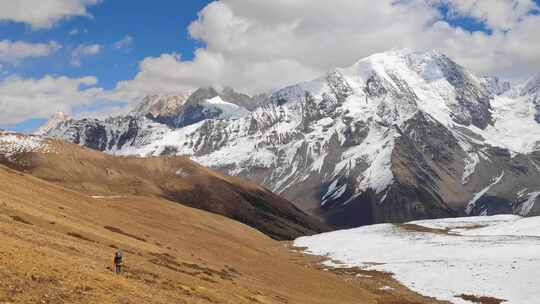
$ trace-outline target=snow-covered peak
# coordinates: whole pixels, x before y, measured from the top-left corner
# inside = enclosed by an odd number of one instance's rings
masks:
[[[486,76],[482,78],[482,80],[484,85],[487,89],[488,91],[494,95],[501,95],[507,93],[509,93],[513,88],[510,82],[499,79],[501,78],[489,76]]]
[[[205,108],[203,111],[217,112],[217,117],[214,118],[223,119],[230,119],[242,117],[251,113],[246,109],[242,107],[232,103],[223,100],[220,96],[218,96],[205,100],[199,104]]]
[[[230,87],[211,86],[206,87],[202,87],[198,89],[191,94],[185,104],[194,105],[200,103],[218,96],[224,101],[233,104],[237,105],[251,111],[253,110],[263,103],[264,103],[264,99],[259,96],[252,97],[248,95],[236,91]]]
[[[317,100],[327,101],[336,98],[342,101],[361,100],[370,109],[356,114],[364,116],[368,115],[383,123],[400,125],[412,117],[420,110],[448,126],[455,123],[465,126],[473,125],[481,129],[486,128],[490,121],[490,99],[495,95],[486,84],[486,81],[453,61],[445,55],[437,51],[421,52],[405,49],[370,55],[349,67],[335,69],[334,71],[313,80],[288,87],[273,93],[272,98],[279,106],[285,103],[305,100],[307,92]],[[358,105],[349,111],[357,112]]]
[[[535,108],[528,97],[498,93],[506,89],[504,83],[496,79],[477,76],[438,51],[418,52],[407,50],[395,50],[366,57],[349,67],[336,69],[311,81],[304,82],[273,92],[269,100],[250,112],[237,101],[250,97],[226,88],[207,87],[198,89],[185,100],[176,115],[167,117],[119,117],[105,121],[74,121],[61,125],[55,137],[119,155],[185,155],[204,165],[235,175],[247,177],[286,197],[306,203],[305,210],[322,210],[332,222],[344,226],[365,224],[371,221],[391,221],[438,216],[456,216],[475,197],[475,211],[506,212],[514,198],[515,187],[531,189],[526,195],[540,191],[536,163],[525,161],[526,154],[536,151],[540,145],[540,125],[534,121]],[[344,222],[333,215],[358,211],[359,205],[372,207],[377,218],[363,218]],[[509,204],[488,203],[485,198],[493,194]],[[536,212],[537,208],[531,203],[520,209]],[[498,183],[491,185],[499,176],[503,176]]]
[[[59,124],[70,119],[70,116],[65,113],[61,111],[60,111],[51,116],[51,117],[48,121],[34,132],[35,135],[42,135],[46,134],[51,130],[55,129]]]
[[[132,115],[137,117],[150,115],[154,117],[171,116],[175,115],[179,112],[181,108],[185,103],[191,94],[190,92],[182,92],[182,93],[170,95],[153,95],[147,96],[137,105],[134,108],[130,113]]]
[[[408,49],[402,49],[374,54],[359,61],[350,67],[341,70],[345,73],[357,78],[355,79],[366,81],[375,74],[382,78],[386,79],[390,83],[394,83],[396,76],[408,82],[413,81],[412,77],[419,76],[423,81],[431,82],[443,79],[450,81],[454,80],[457,74],[470,74],[467,70],[460,66],[445,55],[435,50],[425,52],[415,51]]]
[[[357,61],[354,65],[356,65],[364,63],[369,62],[373,64],[395,62],[396,60],[419,59],[428,60],[436,58],[446,57],[445,55],[436,50],[424,51],[419,51],[408,48],[403,48],[401,49],[393,49],[385,52],[375,53],[369,56],[363,58]]]

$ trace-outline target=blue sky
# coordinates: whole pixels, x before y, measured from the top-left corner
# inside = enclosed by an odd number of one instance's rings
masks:
[[[247,92],[255,92],[307,79],[334,67],[347,65],[364,56],[397,47],[439,48],[463,64],[481,73],[500,74],[501,69],[510,69],[510,76],[523,77],[539,68],[540,58],[521,60],[520,53],[515,51],[514,34],[525,46],[532,41],[521,41],[528,36],[524,24],[538,22],[531,17],[539,14],[538,7],[527,7],[523,12],[509,0],[508,10],[488,6],[460,7],[445,0],[432,1],[438,5],[406,11],[411,16],[403,16],[403,11],[391,11],[388,6],[360,0],[343,0],[342,5],[329,7],[327,1],[301,1],[283,2],[224,0],[214,2],[209,0],[167,0],[145,1],[121,0],[49,0],[60,3],[79,3],[84,12],[72,12],[59,17],[52,11],[46,22],[26,19],[16,12],[0,14],[0,43],[24,42],[35,48],[38,44],[57,45],[50,53],[16,59],[9,58],[2,60],[2,50],[0,44],[0,106],[9,106],[17,119],[0,112],[0,128],[28,132],[41,125],[49,114],[59,109],[66,109],[73,115],[122,107],[132,101],[118,97],[135,88],[169,88],[173,92],[210,83],[233,86]],[[39,87],[31,81],[47,80],[49,76],[55,83],[65,79],[65,91],[51,93],[48,88],[25,97],[20,92],[10,93],[20,87]],[[297,23],[298,31],[292,30],[292,34],[284,44],[272,42],[282,26]],[[367,41],[364,37],[379,30],[383,41]],[[511,59],[506,66],[499,66],[501,53]],[[29,105],[36,103],[48,108],[33,111]],[[503,46],[513,41],[514,48],[504,53]],[[471,52],[471,48],[482,50],[491,57]],[[316,27],[322,17],[328,30]],[[335,47],[323,49],[317,46],[332,42]],[[403,37],[400,27],[406,28],[411,37]],[[369,19],[371,27],[354,23]],[[121,81],[128,81],[121,91],[117,87]],[[396,24],[383,24],[381,20],[395,20]],[[343,41],[343,49],[335,48],[337,41]],[[341,24],[350,14],[351,24]],[[314,50],[299,55],[297,49]],[[188,28],[193,22],[196,29],[190,34]],[[50,97],[51,101],[41,102],[37,99]],[[32,4],[33,0],[13,0]],[[505,39],[494,39],[502,32]],[[306,11],[304,2],[313,7]],[[394,27],[397,32],[392,34],[388,29]],[[72,102],[61,98],[81,99]],[[398,5],[415,1],[398,1]],[[361,41],[356,47],[350,41]],[[93,88],[107,94],[95,93]],[[531,50],[526,49],[523,54],[530,54]],[[465,34],[453,30],[462,29]],[[540,0],[533,1],[540,6]]]
[[[0,23],[0,40],[7,39],[14,41],[23,41],[35,43],[44,43],[55,41],[62,45],[62,49],[48,58],[29,58],[15,65],[4,65],[4,75],[13,74],[26,78],[40,78],[46,75],[62,75],[75,78],[90,75],[96,76],[102,88],[108,90],[113,89],[119,81],[133,78],[137,72],[139,62],[148,56],[158,56],[163,53],[180,53],[184,59],[191,59],[194,51],[201,43],[189,37],[187,30],[189,24],[197,18],[197,14],[210,0],[191,0],[187,1],[169,0],[152,1],[110,0],[88,8],[92,17],[75,17],[61,22],[50,29],[33,29],[25,23],[8,22]],[[85,44],[99,44],[103,47],[99,55],[83,57],[80,67],[70,65],[70,54],[76,47]],[[13,125],[4,125],[0,123],[0,128],[24,132],[31,131],[44,123],[46,118],[32,119]],[[127,36],[132,37],[132,44],[121,49],[116,49],[115,44]],[[74,112],[103,108],[103,102],[95,105],[74,108]]]
[[[117,81],[131,78],[136,74],[138,62],[149,56],[157,56],[163,53],[177,52],[187,59],[191,58],[198,42],[188,37],[187,28],[190,23],[197,18],[197,13],[210,1],[200,0],[180,1],[176,0],[144,1],[122,0],[108,1],[89,8],[92,18],[82,17],[76,17],[58,24],[51,29],[33,30],[26,24],[9,22],[0,23],[0,39],[8,39],[13,41],[22,40],[35,43],[40,42],[44,43],[53,40],[63,45],[63,49],[51,57],[26,60],[15,67],[8,67],[8,72],[16,73],[25,77],[39,78],[47,74],[56,74],[77,77],[92,75],[97,76],[101,85],[106,89],[114,88]],[[67,59],[71,50],[82,44],[100,44],[104,46],[100,55],[87,57],[81,67],[72,67]],[[113,45],[127,35],[133,37],[133,45],[126,49],[116,49]],[[73,31],[78,31],[78,34],[69,34]]]

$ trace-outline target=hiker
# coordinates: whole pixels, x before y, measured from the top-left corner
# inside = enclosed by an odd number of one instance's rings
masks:
[[[123,260],[123,255],[122,250],[119,249],[115,254],[114,260],[115,268],[115,272],[116,274],[120,274],[121,273],[121,269]]]

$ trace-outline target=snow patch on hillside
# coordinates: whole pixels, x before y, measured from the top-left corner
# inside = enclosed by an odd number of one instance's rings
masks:
[[[359,189],[361,192],[371,188],[378,194],[386,190],[393,181],[394,177],[391,167],[391,157],[394,146],[394,140],[397,135],[391,130],[384,132],[373,127],[371,128],[368,136],[358,148],[367,159],[367,161],[370,165],[363,174],[360,182]]]
[[[36,136],[28,136],[7,132],[0,132],[0,154],[9,159],[18,154],[23,153],[35,152],[50,153],[52,152],[52,147],[48,144],[41,138]]]
[[[492,179],[492,182],[486,187],[477,193],[476,193],[472,199],[467,205],[465,210],[467,214],[471,214],[471,213],[476,206],[476,202],[486,194],[493,186],[497,184],[503,179],[504,175],[504,170],[499,177]]]
[[[523,216],[527,216],[530,213],[536,202],[536,201],[540,195],[540,191],[535,191],[537,192],[533,192],[526,195],[526,199],[520,206],[518,211],[517,209],[517,213]]]
[[[506,148],[514,152],[523,153],[527,154],[537,150],[540,146],[540,124],[535,121],[535,114],[536,112],[535,105],[526,97],[511,98],[506,96],[501,96],[496,98],[492,101],[494,125],[489,125],[486,130],[474,130],[485,138],[488,144],[495,146]]]
[[[386,224],[376,225],[300,238],[293,243],[298,247],[307,247],[307,253],[324,256],[345,264],[339,267],[357,267],[394,273],[396,279],[411,289],[424,295],[459,304],[471,304],[455,296],[463,294],[494,297],[505,300],[510,304],[526,304],[535,303],[540,296],[537,276],[540,270],[540,217],[524,218],[508,215],[490,217],[477,217],[420,221],[409,223],[416,225],[448,232],[424,232],[398,225]],[[337,266],[333,263],[326,262],[327,266]]]

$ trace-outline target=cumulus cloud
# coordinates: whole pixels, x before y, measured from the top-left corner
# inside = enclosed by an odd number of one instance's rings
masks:
[[[13,120],[44,115],[41,111],[56,110],[53,101],[68,107],[98,99],[134,101],[147,94],[162,93],[176,93],[209,85],[231,86],[246,93],[259,93],[314,78],[334,68],[348,66],[366,56],[396,48],[409,48],[421,51],[436,49],[448,55],[461,64],[480,74],[500,75],[514,79],[523,79],[540,71],[540,18],[537,5],[530,0],[339,0],[339,6],[326,0],[221,0],[212,2],[199,12],[198,18],[189,25],[188,32],[192,38],[201,42],[203,46],[196,50],[192,59],[185,59],[180,54],[168,53],[143,59],[139,64],[139,71],[133,79],[119,82],[114,91],[103,92],[88,80],[48,77],[38,80],[11,78],[0,80],[0,106],[13,112],[4,116]],[[11,93],[15,88],[41,83],[56,83],[68,89],[48,92],[37,92],[31,97],[20,97]],[[84,57],[99,54],[103,46],[84,44],[72,50],[72,64],[80,66]],[[456,27],[452,19],[463,17],[473,18],[485,25],[491,32],[473,32]],[[95,0],[56,0],[61,4],[65,1],[81,4],[86,15],[86,6],[99,2]],[[32,103],[42,99],[50,100],[48,109],[40,110],[33,109]],[[133,42],[129,35],[113,46],[121,49]],[[5,12],[1,10],[8,1],[0,0],[0,19]],[[440,6],[448,8],[448,15],[441,14]],[[81,86],[92,86],[81,90]]]
[[[160,92],[172,92],[211,84],[228,85],[250,93],[279,88],[286,85],[316,77],[336,67],[348,66],[365,56],[395,48],[408,48],[420,50],[436,49],[445,53],[460,63],[482,74],[504,74],[509,77],[518,78],[540,71],[540,36],[536,34],[540,25],[540,17],[531,13],[539,8],[530,0],[385,0],[375,1],[341,0],[337,6],[325,0],[280,0],[268,1],[223,0],[212,2],[199,12],[199,17],[188,28],[191,37],[202,42],[204,46],[197,50],[192,60],[184,60],[178,54],[164,54],[144,59],[139,66],[140,71],[134,79],[119,83],[116,92],[117,96],[125,98]],[[443,4],[449,8],[450,16],[468,16],[486,24],[493,33],[471,32],[451,25],[446,16],[442,15],[439,9]]]
[[[130,35],[127,35],[118,41],[114,43],[114,47],[117,49],[119,49],[128,48],[132,46],[134,42],[134,38]]]
[[[84,44],[77,46],[71,53],[71,59],[70,64],[74,66],[79,67],[82,65],[82,59],[89,56],[93,56],[97,55],[101,52],[102,48],[102,45],[98,44]]]
[[[75,16],[90,16],[87,9],[89,6],[97,4],[102,0],[0,0],[0,20],[7,21],[20,22],[28,24],[35,29],[46,28],[50,28],[60,20]]]
[[[83,29],[75,28],[68,32],[69,37],[70,36],[75,36],[84,34],[88,34],[88,29],[84,28]]]
[[[533,11],[539,9],[533,0],[437,0],[442,4],[447,5],[450,9],[450,14],[459,17],[473,17],[478,20],[486,23],[489,28],[500,30],[509,30],[519,23],[521,19],[526,17]]]
[[[71,116],[78,119],[87,118],[91,118],[104,120],[105,119],[112,117],[128,115],[131,109],[132,108],[124,104],[120,103],[118,104],[110,103],[102,108],[98,109],[93,109],[76,113]]]
[[[70,112],[73,107],[88,104],[97,99],[102,92],[101,88],[96,87],[97,81],[96,77],[87,77],[77,78],[46,76],[40,79],[26,79],[18,77],[8,77],[0,80],[0,109],[0,121],[4,124],[14,124],[19,123],[29,118],[48,118],[58,111]]]
[[[11,63],[18,63],[20,60],[31,57],[44,57],[49,55],[59,50],[62,47],[57,43],[53,41],[46,43],[29,43],[21,41],[2,40],[0,43],[0,62]]]

